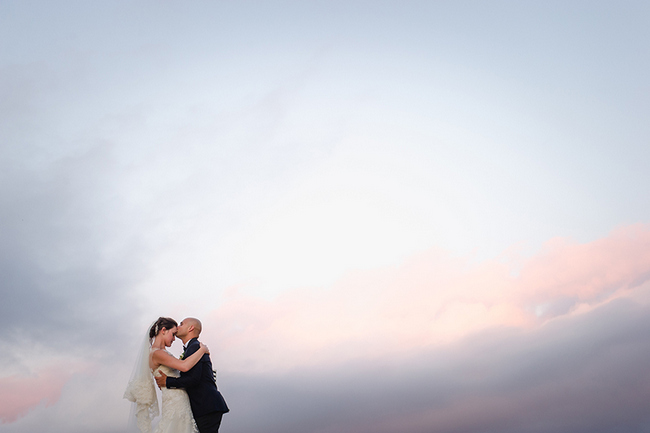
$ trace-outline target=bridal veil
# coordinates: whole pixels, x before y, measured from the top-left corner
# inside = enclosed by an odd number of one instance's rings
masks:
[[[149,336],[149,331],[154,323],[148,328],[143,341],[141,345],[131,377],[123,397],[133,403],[131,413],[129,420],[129,424],[135,423],[142,433],[151,433],[152,429],[152,422],[155,417],[159,415],[159,409],[157,396],[153,377],[149,365],[149,358],[151,343]]]

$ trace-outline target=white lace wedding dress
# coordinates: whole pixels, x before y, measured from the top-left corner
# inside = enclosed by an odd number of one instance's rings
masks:
[[[189,400],[187,393],[184,389],[174,389],[162,388],[162,417],[156,428],[154,433],[198,433],[193,417]],[[177,377],[180,375],[178,370],[173,369],[163,365],[161,365],[153,371],[154,376],[160,376],[158,369],[166,375],[172,377]]]

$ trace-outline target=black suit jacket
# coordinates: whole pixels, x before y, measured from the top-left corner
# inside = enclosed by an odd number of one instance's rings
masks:
[[[179,378],[167,377],[166,382],[166,388],[184,388],[188,394],[193,414],[195,419],[213,412],[218,412],[225,413],[230,411],[223,397],[217,388],[215,375],[210,358],[208,354],[204,354],[197,364],[193,368],[186,372],[181,372]],[[186,344],[185,357],[189,357],[200,348],[200,344],[195,337]]]

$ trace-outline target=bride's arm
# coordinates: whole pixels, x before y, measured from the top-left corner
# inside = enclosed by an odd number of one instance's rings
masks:
[[[153,354],[152,359],[154,363],[164,365],[178,370],[184,372],[188,371],[195,366],[204,354],[209,352],[208,348],[201,343],[200,348],[195,352],[193,354],[182,360],[176,358],[164,350],[156,350]]]

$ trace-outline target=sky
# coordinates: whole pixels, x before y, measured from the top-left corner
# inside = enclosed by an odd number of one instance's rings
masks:
[[[0,0],[0,314],[5,324],[0,346],[0,433],[126,433],[130,404],[122,398],[143,336],[157,316],[201,318],[221,391],[231,408],[220,429],[225,433],[559,433],[650,433],[650,169],[650,85],[650,3],[643,1],[171,1],[109,2]],[[179,340],[169,350],[181,353]]]

